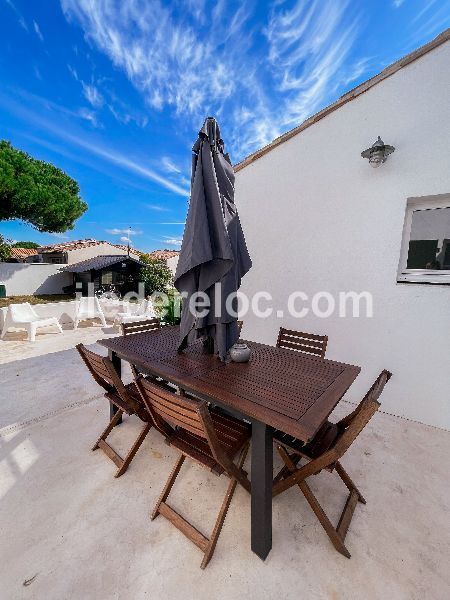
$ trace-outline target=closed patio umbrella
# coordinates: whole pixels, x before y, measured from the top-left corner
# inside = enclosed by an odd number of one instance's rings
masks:
[[[242,278],[252,266],[234,200],[234,173],[228,154],[224,154],[224,147],[218,124],[214,118],[210,117],[205,120],[193,149],[191,189],[190,202],[174,285],[185,296],[181,318],[180,350],[200,337],[214,341],[214,350],[223,361],[227,352],[239,337],[237,318],[235,314],[236,300],[232,303],[233,310],[227,310],[226,301],[228,296],[239,289]],[[189,308],[189,300],[195,292],[205,292],[210,300],[210,309],[206,316],[196,317]]]

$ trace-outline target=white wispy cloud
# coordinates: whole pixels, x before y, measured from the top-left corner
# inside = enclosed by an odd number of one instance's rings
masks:
[[[423,8],[419,11],[417,12],[412,21],[414,23],[421,20],[425,13],[429,11],[433,6],[436,2],[438,0],[428,0],[430,1],[424,3]]]
[[[187,223],[184,221],[176,221],[172,222],[156,222],[152,224],[161,225],[183,225],[183,226]]]
[[[123,229],[117,228],[111,228],[113,229],[108,229],[104,230],[109,234],[114,235],[126,234],[127,235],[139,235],[143,232],[139,230],[135,230],[131,228],[121,228]]]
[[[67,142],[76,147],[82,148],[92,155],[97,156],[108,162],[129,172],[136,174],[145,179],[149,180],[174,193],[183,197],[188,197],[190,193],[189,189],[175,183],[163,174],[139,161],[91,140],[89,136],[79,131],[70,132],[71,129],[59,124],[59,120],[55,119],[55,115],[66,115],[70,117],[79,117],[79,114],[39,96],[22,91],[16,89],[16,94],[25,99],[26,103],[19,103],[14,99],[4,95],[0,92],[0,104],[8,108],[12,114],[17,114],[27,121],[43,128],[47,133],[51,133],[58,138]],[[49,115],[48,119],[41,114],[46,110]],[[152,162],[156,163],[160,162],[155,158]],[[35,110],[28,108],[31,104]]]
[[[179,247],[182,243],[182,239],[180,238],[176,238],[164,237],[163,240],[166,245],[175,246]]]
[[[281,121],[282,126],[291,125],[302,121],[320,108],[329,95],[337,86],[340,75],[358,33],[358,18],[348,13],[349,1],[317,0],[311,2],[300,0],[290,10],[284,11],[278,6],[273,10],[267,30],[267,36],[269,43],[269,59],[274,70],[274,78],[278,83],[278,89],[286,94],[286,105]]]
[[[416,27],[413,34],[415,40],[426,40],[440,32],[444,29],[450,26],[450,0],[443,0],[436,5],[435,4],[434,0],[429,1],[419,13],[419,17],[416,16]]]
[[[79,81],[79,77],[77,72],[76,69],[69,64],[67,64],[67,67],[69,71],[76,81]]]
[[[24,18],[20,12],[12,1],[13,0],[5,0],[6,4],[13,10],[17,17],[19,25],[26,31],[29,32],[28,26]]]
[[[393,0],[393,4],[395,8],[399,8],[404,2],[404,0]]]
[[[94,84],[87,84],[83,81],[81,82],[83,90],[83,93],[85,97],[92,106],[96,108],[102,107],[104,103],[104,100],[102,95]]]
[[[152,204],[146,204],[146,207],[154,211],[162,212],[166,212],[170,211],[170,209],[166,207],[160,205]]]
[[[58,239],[64,240],[69,239],[69,236],[65,233],[53,232],[51,232],[48,234]]]
[[[173,107],[177,115],[187,114],[195,117],[198,122],[208,111],[212,103],[221,104],[234,93],[239,79],[234,72],[232,59],[227,57],[227,52],[216,50],[226,37],[239,51],[240,29],[244,24],[249,12],[238,9],[231,19],[231,24],[223,24],[220,32],[209,27],[201,37],[187,17],[206,15],[208,23],[210,13],[206,13],[206,3],[190,1],[188,11],[172,12],[172,7],[159,3],[149,3],[143,0],[127,0],[115,5],[87,0],[60,0],[66,19],[78,22],[83,27],[87,40],[95,45],[108,55],[115,66],[124,70],[129,79],[145,96],[147,103],[157,111],[168,105]]]
[[[363,75],[366,64],[347,64],[353,47],[361,28],[357,4],[344,0],[296,0],[289,2],[275,0],[271,3],[258,30],[249,23],[258,2],[251,0],[245,3],[221,0],[215,4],[200,0],[187,0],[180,11],[178,4],[147,2],[143,0],[124,0],[120,3],[93,2],[89,0],[60,0],[66,19],[82,27],[87,41],[109,57],[114,66],[123,71],[153,111],[169,109],[184,129],[199,128],[206,115],[227,116],[222,133],[235,160],[269,142],[283,131],[297,124],[343,93],[343,86]],[[168,174],[179,175],[181,170],[169,159],[163,163]]]
[[[140,115],[132,114],[132,109],[122,108],[119,109],[111,103],[108,103],[107,106],[108,109],[115,119],[120,123],[127,125],[134,122],[138,127],[145,128],[147,125],[149,120],[146,115]]]
[[[368,57],[364,57],[359,59],[354,63],[350,67],[347,75],[345,79],[345,85],[352,83],[358,79],[368,71],[370,64],[372,59]]]
[[[170,157],[164,156],[163,155],[161,162],[165,170],[170,173],[181,173],[181,169],[176,165],[175,164]]]
[[[95,112],[86,108],[80,108],[78,112],[78,115],[83,119],[89,122],[90,122],[93,127],[97,128],[101,126],[97,118],[97,116]]]
[[[44,43],[44,37],[37,22],[34,19],[33,22],[33,26],[36,34],[42,43],[43,41]]]
[[[127,243],[131,243],[131,239],[130,238],[126,236],[122,236],[121,238],[120,236],[120,241]]]

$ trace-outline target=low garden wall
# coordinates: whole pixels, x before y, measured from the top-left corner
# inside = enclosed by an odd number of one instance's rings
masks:
[[[8,297],[12,296],[42,294],[62,294],[64,286],[72,284],[73,280],[72,274],[67,272],[61,272],[60,270],[63,265],[48,264],[12,263],[0,263],[0,283],[4,284],[6,288],[6,294]]]

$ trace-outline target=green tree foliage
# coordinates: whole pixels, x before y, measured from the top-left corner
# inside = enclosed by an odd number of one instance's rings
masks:
[[[157,312],[163,322],[169,325],[177,325],[181,322],[182,300],[182,296],[175,288],[171,288],[163,294],[164,298],[161,298],[162,302],[160,303],[154,304],[156,312]]]
[[[40,246],[38,243],[29,241],[19,241],[12,244],[12,247],[16,248],[20,248],[35,249],[39,248]]]
[[[0,221],[5,220],[18,219],[28,222],[39,231],[48,232],[63,232],[74,227],[74,223],[87,209],[86,203],[82,201],[78,183],[60,169],[49,163],[33,158],[26,153],[16,149],[8,141],[0,140]]]
[[[7,240],[0,234],[0,262],[4,262],[7,261],[10,256],[11,251],[11,247]]]
[[[145,288],[145,294],[150,295],[156,292],[162,292],[166,291],[167,287],[173,283],[173,276],[171,271],[163,261],[149,258],[142,255],[140,259],[148,264],[146,266],[141,268],[141,280],[144,284]]]

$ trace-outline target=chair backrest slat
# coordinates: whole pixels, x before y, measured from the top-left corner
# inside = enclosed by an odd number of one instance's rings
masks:
[[[160,419],[167,422],[171,425],[180,427],[187,430],[196,435],[208,440],[208,438],[199,409],[202,402],[181,396],[176,395],[175,393],[165,389],[146,379],[140,378],[136,382],[140,390],[143,399],[156,424],[161,426]]]
[[[160,328],[160,319],[156,318],[152,318],[144,321],[139,321],[126,323],[122,323],[122,334],[125,336],[139,333],[143,333],[152,331],[156,330]]]
[[[83,344],[78,344],[76,347],[86,365],[98,383],[108,391],[115,387],[112,375],[105,363],[103,357],[92,351],[87,349]]]
[[[277,347],[289,349],[317,356],[324,357],[326,352],[328,336],[306,333],[288,329],[281,327],[279,331],[277,342]]]
[[[141,401],[128,392],[115,368],[113,364],[109,359],[89,350],[82,344],[78,344],[76,347],[80,355],[97,383],[105,389],[108,393],[113,395],[113,402],[129,414],[135,413],[144,421],[148,421],[149,416]]]
[[[377,378],[363,399],[354,411],[339,421],[338,426],[339,433],[333,445],[334,450],[341,456],[345,453],[379,408],[380,404],[378,400],[387,382],[391,378],[392,374],[388,370],[383,370]]]
[[[316,456],[298,470],[304,478],[319,473],[322,469],[333,468],[335,464],[345,453],[359,434],[364,428],[380,406],[378,399],[386,383],[392,375],[389,371],[384,370],[380,374],[375,382],[357,408],[347,417],[337,423],[338,430],[338,434],[331,447],[327,448],[324,452]]]

